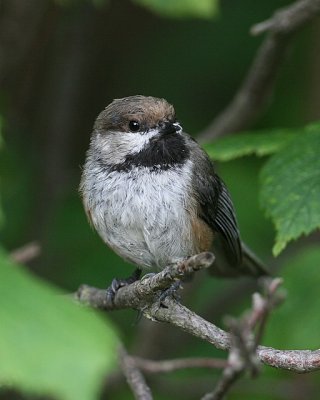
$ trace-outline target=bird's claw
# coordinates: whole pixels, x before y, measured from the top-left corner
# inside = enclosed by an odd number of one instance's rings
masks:
[[[132,275],[125,279],[121,279],[115,278],[112,281],[110,286],[106,289],[106,293],[107,301],[110,302],[114,303],[114,299],[116,294],[119,289],[123,287],[131,284],[136,281],[140,279],[141,273],[141,269],[137,268]]]
[[[176,300],[179,301],[180,299],[180,295],[178,294],[178,290],[182,287],[181,285],[181,281],[179,280],[175,281],[170,287],[166,289],[160,294],[159,298],[159,302],[161,306],[164,306],[163,301],[168,297],[172,297]]]

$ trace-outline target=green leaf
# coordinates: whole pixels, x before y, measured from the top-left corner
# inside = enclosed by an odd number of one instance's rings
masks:
[[[300,135],[293,141],[288,144],[282,151],[270,158],[263,168],[261,175],[262,186],[261,193],[261,202],[267,213],[272,219],[276,227],[277,234],[275,244],[273,250],[274,255],[278,255],[285,247],[288,242],[299,237],[303,234],[307,234],[320,227],[320,133],[320,129],[313,126],[312,129],[306,129],[305,133]]]
[[[215,16],[218,12],[218,0],[133,0],[134,2],[139,4],[149,9],[153,12],[161,15],[167,17],[177,17],[182,18],[187,17],[210,18]]]
[[[208,152],[209,156],[215,160],[226,161],[244,156],[250,155],[265,156],[278,152],[298,135],[298,132],[287,129],[277,129],[277,130],[243,133],[235,134],[235,135],[220,139],[212,143],[204,145],[205,150]]]
[[[60,292],[31,275],[20,266],[14,264],[0,251],[0,353],[1,357],[0,370],[0,385],[7,385],[15,387],[24,392],[51,396],[57,399],[70,400],[92,400],[98,398],[99,390],[107,373],[114,368],[117,343],[116,333],[109,322],[103,320],[95,312],[75,304],[70,300],[63,297]]]

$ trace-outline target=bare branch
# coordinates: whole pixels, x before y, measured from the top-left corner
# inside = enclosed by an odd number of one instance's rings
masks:
[[[131,389],[133,393],[136,400],[153,400],[152,394],[150,389],[146,383],[144,378],[137,366],[135,362],[134,358],[128,355],[123,346],[119,350],[119,357],[122,370]]]
[[[222,359],[208,358],[184,358],[180,359],[164,360],[158,361],[150,360],[138,357],[134,357],[136,364],[142,371],[150,373],[166,373],[181,369],[200,368],[218,369],[227,367],[227,360]]]
[[[155,275],[119,289],[115,296],[114,303],[107,301],[106,291],[88,286],[83,286],[79,288],[76,296],[79,301],[93,307],[108,310],[112,310],[130,308],[141,310],[146,318],[157,321],[169,323],[196,337],[206,341],[211,344],[220,349],[227,350],[231,347],[230,335],[226,332],[215,325],[207,321],[173,299],[168,297],[163,301],[163,305],[158,302],[159,290],[162,290],[169,286],[177,277],[183,277],[183,271],[188,271],[208,266],[214,257],[205,252],[192,258],[193,261],[198,260],[193,267],[185,268],[188,261],[184,265],[178,264],[167,268]],[[320,350],[280,350],[269,347],[262,346],[258,346],[257,350],[257,354],[260,361],[270,366],[302,373],[314,371],[320,369]],[[200,259],[201,263],[197,264]]]
[[[218,381],[217,385],[214,391],[210,393],[205,394],[201,399],[202,400],[221,400],[235,382],[240,378],[243,373],[241,369],[238,371],[234,368],[229,367],[224,370],[223,374],[222,379]]]
[[[252,333],[249,327],[247,318],[240,319],[239,321],[229,318],[228,323],[231,331],[230,338],[230,343],[231,347],[229,353],[228,364],[224,371],[215,388],[212,392],[208,393],[202,397],[202,400],[219,400],[223,399],[225,395],[236,381],[248,370],[250,371],[252,376],[256,376],[259,371],[259,361],[255,350],[255,346]]]
[[[250,372],[251,377],[256,377],[260,371],[260,363],[257,353],[257,347],[262,335],[266,320],[272,308],[279,304],[277,290],[282,282],[280,278],[271,279],[264,279],[264,284],[266,293],[264,297],[257,293],[254,294],[252,300],[252,310],[248,313],[238,320],[229,317],[227,323],[230,329],[230,338],[231,346],[227,366],[224,370],[222,375],[215,388],[212,392],[205,395],[202,400],[221,400],[236,381],[247,371]],[[256,336],[254,333],[255,326],[259,326]]]
[[[257,117],[263,110],[272,92],[275,81],[280,67],[286,54],[287,49],[291,39],[291,36],[320,13],[320,0],[300,0],[288,7],[274,13],[274,16],[270,19],[253,26],[251,30],[252,34],[256,35],[267,31],[268,35],[259,48],[243,83],[231,102],[221,114],[217,116],[214,120],[197,138],[201,141],[208,141],[226,134],[239,131],[248,127]]]
[[[267,20],[257,24],[252,27],[250,31],[252,35],[259,35],[268,31],[280,34],[288,34],[293,33],[304,25],[317,15],[320,11],[320,2],[316,0],[301,0],[296,2],[288,7],[281,10],[276,11],[273,17]]]
[[[313,350],[278,350],[271,347],[258,346],[257,352],[259,357],[262,362],[270,366],[281,369],[284,369],[300,373],[305,373],[320,370],[320,349],[312,351]]]
[[[280,278],[276,278],[270,281],[267,277],[264,281],[265,297],[263,297],[258,293],[253,293],[252,305],[253,303],[251,314],[248,319],[248,324],[253,330],[256,325],[258,328],[255,337],[255,348],[260,343],[264,332],[267,320],[272,309],[273,309],[279,305],[283,302],[285,298],[285,293],[277,291],[279,287],[284,281]]]
[[[189,258],[183,261],[166,268],[159,273],[142,279],[120,289],[115,297],[113,301],[107,298],[105,291],[84,285],[80,287],[77,293],[77,297],[80,301],[88,304],[93,307],[101,308],[107,310],[111,310],[127,308],[144,309],[148,305],[153,304],[155,295],[171,286],[176,281],[198,270],[210,267],[214,260],[214,255],[208,252],[204,252]]]
[[[12,260],[18,263],[24,264],[32,260],[40,255],[41,250],[40,245],[36,242],[30,242],[23,246],[14,250],[10,253],[10,256]]]

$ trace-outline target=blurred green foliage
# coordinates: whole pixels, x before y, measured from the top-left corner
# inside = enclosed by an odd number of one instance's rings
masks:
[[[2,129],[3,131],[3,120],[1,116],[0,117],[0,149],[2,148],[3,144]]]
[[[113,98],[136,94],[148,94],[166,98],[175,105],[178,117],[187,133],[196,134],[229,102],[243,78],[262,39],[248,36],[250,26],[269,17],[277,7],[284,7],[290,0],[268,0],[257,2],[253,0],[223,1],[219,3],[219,18],[209,18],[218,14],[217,1],[193,1],[193,9],[178,11],[178,19],[162,18],[169,9],[161,11],[161,18],[156,15],[155,5],[175,7],[192,3],[150,1],[142,7],[136,7],[133,1],[72,1],[67,8],[47,0],[39,3],[27,2],[20,23],[15,22],[18,40],[10,42],[10,53],[0,59],[9,63],[11,53],[15,56],[5,75],[0,75],[2,84],[0,112],[4,119],[3,135],[5,140],[0,159],[2,203],[5,215],[1,241],[8,251],[35,239],[41,243],[42,256],[25,267],[13,265],[5,256],[1,257],[0,344],[6,350],[7,367],[0,363],[0,372],[18,386],[37,393],[55,393],[63,398],[92,398],[100,386],[103,372],[107,373],[116,352],[114,330],[108,321],[103,322],[92,312],[87,313],[56,297],[57,290],[33,276],[39,276],[69,291],[74,291],[82,282],[106,288],[113,278],[129,275],[131,268],[104,245],[99,237],[89,228],[77,190],[84,158],[94,118]],[[282,244],[318,226],[319,161],[315,154],[318,148],[318,134],[299,129],[310,120],[319,119],[319,66],[315,44],[319,36],[315,27],[299,33],[293,43],[290,54],[280,73],[272,102],[250,132],[238,134],[206,147],[215,160],[231,161],[216,164],[216,168],[229,187],[237,212],[242,238],[282,277],[289,296],[284,305],[272,315],[264,342],[271,346],[307,348],[319,347],[317,311],[320,301],[317,291],[319,254],[317,233],[291,244],[274,260],[271,252],[274,236],[272,224],[265,216],[266,208],[274,221],[286,217],[277,228],[283,230],[279,239]],[[151,358],[172,358],[178,356],[199,356],[226,357],[225,353],[168,326],[138,321],[133,311],[121,311],[107,316],[117,323],[118,333],[131,352]],[[252,286],[246,281],[215,280],[199,273],[199,282],[185,284],[184,302],[201,315],[222,326],[225,314],[239,315],[249,305]],[[299,377],[265,367],[262,376],[256,381],[245,380],[234,388],[229,398],[264,399],[273,400],[290,398],[290,392],[301,393],[301,398],[317,399],[320,387],[314,376]],[[183,371],[169,376],[151,380],[158,398],[198,398],[213,387],[219,372]],[[108,387],[101,397],[125,400],[133,397],[122,381],[117,385]],[[291,227],[285,225],[292,206],[299,217]],[[0,399],[10,400],[10,396],[0,388]],[[299,214],[299,200],[309,214]],[[259,203],[259,196],[264,187],[263,210]],[[191,13],[208,19],[191,19]],[[30,30],[40,14],[39,24]],[[18,44],[26,46],[20,54]],[[38,355],[35,362],[30,353]]]
[[[200,18],[209,19],[213,17],[218,13],[219,7],[219,0],[131,0],[132,2],[142,6],[160,16],[172,18]],[[68,6],[77,4],[78,0],[54,0],[59,4]],[[93,5],[97,7],[104,7],[109,1],[107,0],[86,0],[92,2]]]
[[[28,393],[33,393],[51,395],[58,399],[75,400],[73,399],[85,400],[96,399],[106,374],[115,368],[116,359],[114,350],[118,345],[118,338],[115,330],[111,324],[94,313],[72,303],[69,299],[63,298],[62,292],[31,275],[20,266],[12,262],[2,250],[0,256],[0,290],[1,296],[0,319],[0,353],[3,360],[0,364],[0,381],[2,386],[17,387]]]
[[[282,349],[319,349],[319,336],[310,332],[320,332],[320,319],[315,317],[318,311],[319,303],[317,299],[318,295],[318,288],[317,283],[319,279],[320,253],[320,247],[315,245],[311,245],[286,261],[283,266],[283,274],[285,282],[285,288],[287,292],[287,299],[280,308],[272,314],[270,323],[268,327],[264,341],[266,345]]]
[[[135,3],[140,4],[157,13],[164,16],[171,17],[194,17],[209,18],[214,17],[218,10],[218,0],[133,0]]]

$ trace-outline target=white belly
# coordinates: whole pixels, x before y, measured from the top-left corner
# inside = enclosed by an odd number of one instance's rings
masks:
[[[106,176],[105,171],[95,175],[93,179],[88,179],[84,184],[90,195],[84,197],[84,201],[91,214],[93,224],[99,234],[108,245],[121,256],[127,260],[141,267],[161,269],[167,265],[180,259],[194,254],[194,250],[186,196],[190,189],[190,183],[191,175],[190,166],[187,162],[183,167],[172,170],[152,172],[148,169],[136,168],[128,172],[111,172]]]

